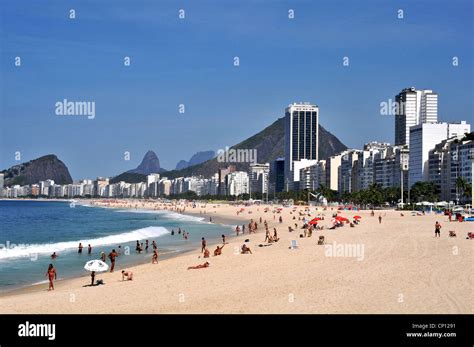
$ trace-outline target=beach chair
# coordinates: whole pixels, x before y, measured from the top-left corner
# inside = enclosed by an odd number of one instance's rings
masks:
[[[298,240],[291,240],[290,250],[291,249],[296,249],[298,248],[297,241]]]
[[[320,235],[318,241],[318,243],[316,244],[320,245],[324,245],[325,243],[325,237],[322,235]]]

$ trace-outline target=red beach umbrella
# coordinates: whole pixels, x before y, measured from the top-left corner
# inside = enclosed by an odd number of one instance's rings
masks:
[[[362,217],[358,215],[357,215],[352,218],[356,219],[361,219]]]
[[[317,224],[318,221],[322,219],[318,217],[317,217],[313,219],[308,223],[310,225]]]

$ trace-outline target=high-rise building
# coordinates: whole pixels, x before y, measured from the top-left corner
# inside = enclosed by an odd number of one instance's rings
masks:
[[[225,181],[226,183],[226,178],[227,174],[231,173],[236,171],[236,166],[234,165],[229,165],[227,168],[223,169],[219,169],[218,172],[219,183],[218,188],[218,195],[227,195]]]
[[[339,184],[338,179],[339,181],[339,170],[341,165],[342,153],[332,156],[326,160],[326,187],[330,189],[335,191],[338,190]]]
[[[300,166],[299,169],[294,168],[295,162],[304,160],[313,161],[311,165],[316,163],[318,159],[319,140],[318,129],[319,110],[318,106],[307,103],[293,103],[286,108],[285,113],[285,185],[290,185],[290,188],[293,189],[293,183],[299,181]]]
[[[269,163],[263,164],[254,163],[250,164],[249,171],[250,189],[250,193],[258,193],[267,194],[269,189],[269,177],[270,165]]]
[[[395,101],[398,106],[395,116],[395,145],[405,145],[410,143],[409,139],[410,135],[410,127],[425,123],[437,123],[438,114],[438,95],[431,90],[418,90],[414,87],[404,89],[396,96]]]
[[[390,144],[387,143],[371,142],[364,145],[364,149],[358,155],[357,161],[357,165],[354,172],[357,177],[353,184],[353,191],[363,190],[367,190],[371,185],[375,183],[375,177],[374,173],[375,169],[375,161],[386,157],[391,148]]]
[[[300,170],[300,179],[299,190],[307,190],[314,191],[320,187],[321,185],[324,186],[326,185],[326,160],[320,160],[315,164],[311,166],[306,167]]]
[[[234,171],[226,175],[225,179],[227,188],[226,189],[228,195],[233,196],[238,196],[242,194],[249,194],[249,177],[247,172],[241,171]]]
[[[465,136],[458,135],[442,141],[436,145],[433,149],[429,151],[429,180],[436,185],[440,194],[440,199],[444,201],[452,201],[458,203],[463,202],[467,202],[467,194],[462,194],[457,183],[458,178],[463,178],[468,184],[472,184],[472,163],[471,158],[474,153],[474,141]]]
[[[272,166],[270,170],[270,182],[271,188],[270,190],[274,192],[281,192],[283,191],[285,187],[284,173],[285,165],[284,167],[285,162],[284,158],[277,158],[276,160],[272,162]]]
[[[158,183],[160,178],[160,174],[156,173],[152,173],[147,175],[147,196],[152,197],[157,197],[158,195]]]
[[[2,173],[0,173],[0,188],[1,190],[4,186],[4,174]]]
[[[408,164],[409,152],[407,146],[391,146],[384,156],[376,155],[374,163],[374,183],[383,188],[396,187],[400,187],[402,178],[403,178],[403,185],[406,189],[408,185],[408,177],[406,173],[408,169]]]
[[[424,123],[410,128],[410,143],[409,147],[410,151],[409,166],[409,182],[410,186],[420,181],[429,181],[429,151],[435,148],[436,145],[444,140],[454,136],[461,136],[466,133],[470,133],[470,124],[467,124],[465,120],[458,123]]]
[[[337,190],[341,193],[349,193],[357,190],[357,162],[360,150],[351,149],[342,153],[341,162],[338,172],[338,186]]]

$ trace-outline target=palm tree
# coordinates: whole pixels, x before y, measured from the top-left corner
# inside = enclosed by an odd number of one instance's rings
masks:
[[[459,195],[462,199],[462,197],[466,197],[466,198],[470,196],[471,192],[472,189],[470,184],[467,181],[465,177],[459,176],[457,178],[455,183],[457,192],[459,192]]]

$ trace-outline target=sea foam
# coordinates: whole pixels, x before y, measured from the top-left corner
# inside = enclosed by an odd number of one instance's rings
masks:
[[[157,226],[150,226],[147,227],[123,233],[96,238],[45,244],[12,244],[14,243],[0,245],[0,260],[3,259],[23,257],[29,257],[40,254],[51,254],[55,251],[60,257],[61,251],[77,249],[79,242],[85,247],[83,252],[87,252],[87,247],[90,243],[92,247],[108,245],[117,245],[131,241],[156,238],[170,233],[166,228]]]

